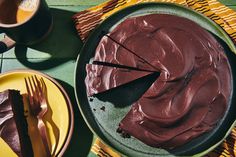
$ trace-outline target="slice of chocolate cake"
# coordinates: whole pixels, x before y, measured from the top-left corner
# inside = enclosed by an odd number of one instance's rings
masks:
[[[24,113],[23,99],[19,91],[15,90],[6,90],[2,92],[0,92],[0,136],[9,146],[19,157],[34,157],[31,142],[28,133],[28,129],[27,122],[25,118]]]
[[[86,67],[87,75],[85,81],[86,86],[88,95],[91,96],[95,94],[103,92],[122,85],[130,82],[135,80],[153,73],[154,72],[142,71],[134,70],[107,66],[91,64],[87,64]]]
[[[101,64],[107,64],[107,63],[116,65],[121,66],[125,66],[140,69],[140,70],[151,71],[155,72],[160,70],[155,67],[158,67],[154,65],[157,65],[153,61],[147,60],[146,60],[141,56],[143,55],[136,54],[136,52],[131,50],[127,45],[125,46],[117,40],[113,39],[114,38],[109,35],[111,34],[106,34],[101,40],[96,50],[93,62],[98,62]],[[151,58],[157,58],[157,56],[151,56]],[[144,53],[145,55],[145,50]]]

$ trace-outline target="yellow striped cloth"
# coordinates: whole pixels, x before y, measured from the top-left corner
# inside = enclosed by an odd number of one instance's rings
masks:
[[[99,5],[78,13],[73,16],[73,21],[74,19],[76,30],[77,28],[78,33],[82,40],[85,40],[91,30],[92,30],[100,23],[109,16],[115,12],[119,10],[128,6],[140,3],[149,2],[164,2],[177,3],[191,8],[201,13],[210,18],[222,27],[236,43],[236,12],[229,8],[225,6],[219,2],[215,0],[111,0],[107,2]]]
[[[74,19],[76,29],[78,33],[83,42],[86,39],[90,31],[92,30],[105,19],[115,12],[128,6],[140,3],[151,2],[167,2],[180,4],[193,9],[200,13],[201,13],[213,20],[225,30],[234,42],[236,45],[236,12],[222,4],[216,0],[111,0],[104,3],[94,7],[88,9],[78,13],[73,16],[73,21]],[[225,139],[223,143],[210,153],[205,156],[208,157],[232,157],[236,156],[236,126],[232,131],[230,135]],[[117,157],[121,157],[121,155],[110,148],[104,144],[98,139],[96,139],[91,149],[92,152],[99,156]]]

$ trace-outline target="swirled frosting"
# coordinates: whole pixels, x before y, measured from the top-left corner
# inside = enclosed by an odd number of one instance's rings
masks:
[[[212,130],[225,113],[232,89],[231,72],[229,64],[223,48],[213,35],[194,22],[185,18],[172,15],[162,14],[152,14],[143,16],[129,18],[122,22],[111,32],[103,37],[97,48],[94,60],[102,62],[106,62],[118,64],[149,70],[159,71],[160,75],[158,78],[139,100],[132,105],[131,109],[119,125],[118,132],[124,135],[128,134],[151,146],[171,149],[184,144],[192,139]],[[148,61],[152,66],[146,64]],[[142,57],[145,61],[140,60]],[[130,53],[129,51],[136,53]]]

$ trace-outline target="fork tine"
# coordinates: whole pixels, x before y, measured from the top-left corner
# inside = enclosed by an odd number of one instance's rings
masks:
[[[31,88],[32,96],[33,97],[34,97],[37,102],[38,100],[38,93],[36,87],[36,85],[34,81],[32,76],[28,78],[29,83]],[[33,99],[33,98],[32,97],[32,99]]]
[[[31,96],[31,95],[28,83],[26,78],[24,78],[27,91],[28,95]]]
[[[44,78],[40,78],[40,80],[42,87],[42,93],[43,91],[46,95],[46,85],[43,79]]]
[[[32,94],[30,90],[29,84],[26,77],[25,79],[24,77],[25,82],[28,95],[28,99],[30,104],[34,103],[33,102],[32,98]]]
[[[35,81],[37,84],[37,89],[39,93],[40,97],[42,94],[42,86],[39,80],[36,76],[37,75],[34,75]]]
[[[33,83],[34,90],[34,94],[37,98],[38,99],[40,95],[39,92],[39,88],[36,83],[36,81],[34,77],[35,76],[36,78],[35,74],[34,76],[31,76],[31,79]]]
[[[29,86],[31,93],[32,91],[32,97],[34,95],[34,91],[32,81],[31,83],[31,79],[32,78],[28,77]]]

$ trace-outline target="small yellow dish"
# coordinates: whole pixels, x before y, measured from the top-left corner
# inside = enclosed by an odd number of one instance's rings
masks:
[[[39,78],[39,76],[43,78],[47,88],[47,94],[49,106],[48,107],[48,111],[44,119],[43,119],[46,125],[47,129],[48,136],[50,141],[50,148],[52,156],[62,156],[68,146],[72,133],[74,124],[73,115],[73,111],[71,103],[68,96],[62,87],[53,79],[47,75],[36,71],[30,70],[18,70],[9,72],[0,74],[0,91],[3,91],[7,89],[12,89],[19,90],[23,98],[25,110],[25,114],[27,118],[28,126],[28,130],[31,141],[33,148],[34,153],[34,157],[45,157],[44,149],[39,133],[37,129],[37,122],[36,118],[31,116],[28,106],[26,87],[25,85],[24,78],[35,75]],[[0,156],[16,157],[17,156],[1,138],[0,143],[1,148],[0,152]]]

